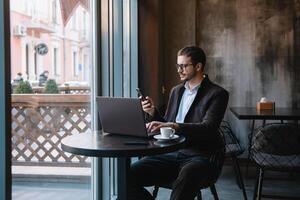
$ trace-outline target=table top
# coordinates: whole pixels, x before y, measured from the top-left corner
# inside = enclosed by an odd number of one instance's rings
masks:
[[[290,108],[276,108],[273,110],[258,110],[254,107],[230,107],[231,112],[239,119],[256,119],[275,120],[299,120],[300,118],[300,109]]]
[[[181,148],[185,142],[185,138],[181,135],[178,139],[165,142],[160,142],[155,139],[148,139],[136,137],[127,136],[123,136],[108,134],[101,134],[103,133],[98,131],[91,133],[84,133],[68,136],[62,140],[61,146],[64,151],[75,154],[80,155],[96,157],[132,157],[139,156],[152,155],[170,152],[175,151]],[[131,144],[134,142],[139,143],[144,143],[142,144]]]

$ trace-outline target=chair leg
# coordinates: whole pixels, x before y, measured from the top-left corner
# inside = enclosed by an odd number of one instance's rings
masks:
[[[250,134],[248,136],[249,143],[248,146],[248,154],[247,158],[246,171],[246,177],[248,177],[248,173],[250,161],[251,149],[252,143],[252,139],[254,135],[255,122],[254,118],[252,121],[252,125]]]
[[[262,199],[261,198],[262,192],[262,187],[264,176],[264,170],[260,168],[259,175],[259,181],[258,188],[258,192],[257,197],[258,195],[258,200]]]
[[[257,175],[254,189],[253,194],[253,200],[256,200],[257,192],[258,185],[259,179],[259,177],[258,168],[256,169],[257,171]]]
[[[210,187],[211,192],[214,197],[214,200],[219,200],[215,185],[214,184],[211,186]]]
[[[236,175],[236,179],[239,187],[242,191],[243,192],[244,200],[247,200],[247,195],[244,184],[242,175],[240,169],[240,168],[237,157],[235,156],[232,157],[232,158],[234,162],[234,167]]]
[[[238,164],[236,156],[232,156],[231,158],[233,162],[234,171],[235,175],[236,182],[239,188],[242,189],[242,186],[239,175],[240,175],[240,170],[239,172],[240,168],[239,170],[239,164]]]
[[[159,187],[158,186],[154,186],[154,189],[152,193],[153,198],[156,199],[159,189]]]
[[[253,199],[254,200],[259,200],[261,199],[262,187],[263,180],[264,176],[264,172],[263,169],[259,168],[258,176],[257,179],[254,192]]]

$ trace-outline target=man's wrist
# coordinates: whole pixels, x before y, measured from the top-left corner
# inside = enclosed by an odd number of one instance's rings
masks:
[[[172,123],[172,128],[176,130],[178,130],[179,129],[179,125],[176,123]]]
[[[154,110],[152,110],[148,113],[150,116],[154,117],[155,112],[155,108],[152,109]]]

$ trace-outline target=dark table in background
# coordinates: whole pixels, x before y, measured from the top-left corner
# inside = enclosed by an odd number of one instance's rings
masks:
[[[240,120],[252,120],[252,126],[249,140],[250,139],[252,138],[255,126],[255,120],[263,120],[264,125],[266,120],[280,120],[281,122],[284,120],[295,120],[297,124],[297,122],[300,118],[300,109],[288,108],[276,108],[273,110],[258,110],[254,107],[230,107],[230,111]]]
[[[276,108],[273,110],[257,110],[256,107],[230,107],[230,110],[234,115],[236,117],[240,120],[252,120],[251,131],[249,136],[248,155],[248,159],[250,155],[250,150],[252,142],[252,138],[254,133],[255,125],[255,121],[258,120],[263,120],[263,124],[264,126],[266,120],[279,120],[283,123],[283,120],[295,120],[295,123],[298,123],[298,120],[300,120],[300,109],[288,108]]]
[[[276,108],[273,110],[258,110],[254,107],[230,107],[231,112],[239,119],[242,120],[299,120],[300,118],[300,109],[288,108]]]
[[[154,139],[147,139],[134,137],[122,136],[107,134],[103,134],[100,132],[96,132],[92,133],[85,133],[69,136],[63,139],[61,146],[64,151],[74,154],[87,156],[92,157],[113,158],[117,158],[118,178],[117,176],[118,184],[118,200],[127,200],[127,187],[127,176],[126,172],[130,166],[130,158],[135,157],[160,154],[175,151],[181,148],[185,141],[185,138],[181,136],[177,139],[173,141],[163,142],[159,142]],[[147,144],[130,145],[128,144],[133,142],[147,142]]]
[[[263,120],[264,125],[266,120],[280,120],[281,122],[284,120],[295,120],[297,124],[297,122],[300,118],[300,109],[288,108],[276,108],[273,110],[258,110],[254,107],[230,107],[230,111],[240,120],[252,120],[252,124],[251,131],[249,139],[250,139],[252,138],[255,127],[255,120]],[[250,141],[249,145],[250,143],[251,145],[251,140]]]

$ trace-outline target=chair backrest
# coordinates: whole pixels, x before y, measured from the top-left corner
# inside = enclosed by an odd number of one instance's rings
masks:
[[[300,171],[300,130],[298,125],[292,124],[280,124],[268,124],[262,127],[259,127],[255,132],[252,143],[250,155],[254,162],[261,167],[267,169],[283,171]]]
[[[281,124],[275,123],[277,124],[268,124],[258,129],[253,138],[252,147],[251,146],[252,151],[281,156],[286,156],[291,155],[300,154],[300,129],[298,125],[292,124]]]
[[[228,121],[223,121],[222,122],[219,129],[220,133],[222,136],[225,144],[226,154],[232,154],[236,155],[236,156],[241,154],[244,152],[244,148],[242,148],[237,137],[236,136],[233,132],[231,127]]]

